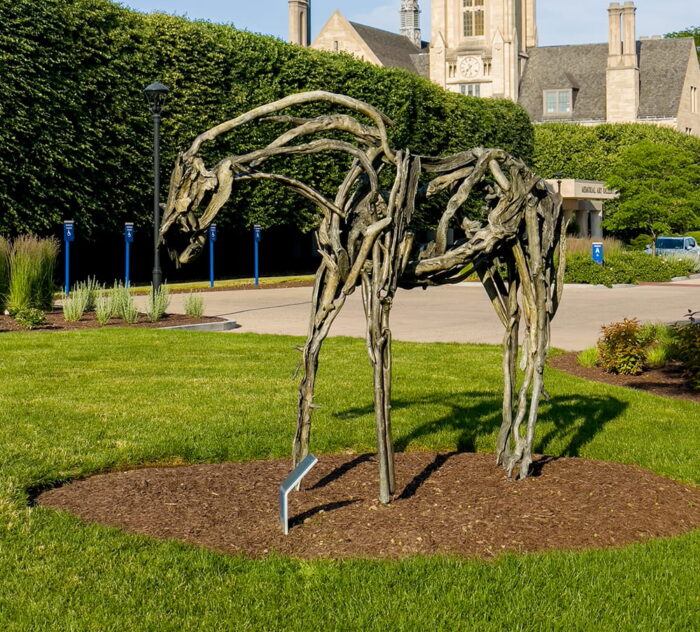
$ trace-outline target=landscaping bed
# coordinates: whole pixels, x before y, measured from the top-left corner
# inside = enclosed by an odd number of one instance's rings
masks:
[[[586,367],[579,364],[577,358],[578,352],[568,352],[550,358],[548,362],[551,367],[564,371],[572,375],[586,379],[612,385],[628,387],[667,397],[678,398],[700,403],[700,391],[694,390],[687,376],[683,366],[680,362],[672,361],[662,368],[649,368],[639,375],[628,375],[608,373],[598,366]]]
[[[225,553],[262,557],[275,553],[303,558],[379,557],[398,558],[415,555],[446,554],[489,559],[505,553],[614,547],[687,532],[700,526],[700,488],[685,486],[638,467],[578,458],[542,458],[535,460],[536,475],[520,482],[508,482],[502,468],[495,466],[495,455],[421,452],[396,454],[398,498],[388,507],[377,500],[377,465],[372,454],[323,456],[303,483],[301,492],[290,494],[290,535],[282,535],[276,498],[279,483],[291,469],[289,459],[169,468],[150,468],[100,475],[43,493],[37,500],[40,505],[70,511],[83,519],[158,538],[177,539]]]
[[[137,327],[158,328],[212,322],[221,322],[226,319],[215,317],[193,317],[182,314],[164,314],[157,322],[151,322],[146,314],[140,314],[136,323],[127,323],[117,318],[112,319],[105,325],[100,325],[97,321],[95,312],[86,312],[77,322],[70,322],[66,321],[62,310],[53,310],[45,314],[45,322],[35,327],[32,331],[61,331],[100,328],[127,327],[132,328]],[[29,331],[19,325],[16,320],[7,315],[0,315],[0,333],[12,331]]]

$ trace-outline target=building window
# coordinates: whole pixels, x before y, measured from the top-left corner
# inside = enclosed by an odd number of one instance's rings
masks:
[[[484,36],[484,0],[463,0],[463,36],[467,37]]]
[[[454,78],[456,77],[456,73],[457,67],[456,63],[449,63],[448,66],[448,78]]]
[[[545,106],[544,111],[545,115],[553,115],[570,114],[572,111],[572,90],[550,90],[544,91],[544,100]]]
[[[692,128],[688,127],[685,128],[685,133],[689,135],[692,135]]]
[[[692,113],[697,113],[698,109],[698,92],[697,87],[690,87],[690,109]]]
[[[338,39],[333,42],[333,51],[335,52],[339,52],[340,48]]]
[[[480,95],[480,83],[473,83],[471,84],[460,84],[460,90],[461,94],[470,96],[479,97]]]

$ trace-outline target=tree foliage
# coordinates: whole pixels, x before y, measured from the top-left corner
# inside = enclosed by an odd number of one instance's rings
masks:
[[[613,169],[613,174],[607,178],[607,184],[621,193],[617,210],[608,221],[609,228],[617,231],[634,230],[656,236],[675,232],[682,233],[695,227],[700,221],[700,166],[695,155],[691,151],[666,144],[646,140],[622,150]]]
[[[83,235],[118,229],[125,220],[148,226],[151,201],[151,121],[141,92],[144,86],[157,79],[172,88],[162,128],[163,188],[177,152],[188,146],[197,134],[248,109],[298,91],[321,89],[347,94],[377,106],[397,123],[390,133],[392,144],[436,156],[479,145],[500,147],[527,160],[531,157],[533,135],[526,113],[516,105],[506,101],[476,99],[445,92],[428,81],[403,70],[378,68],[346,55],[325,53],[292,46],[274,39],[218,25],[158,14],[144,15],[104,0],[16,0],[0,3],[0,232],[11,234],[26,232],[47,233],[65,218],[77,220]],[[240,225],[295,225],[308,229],[315,223],[315,210],[307,203],[276,186],[261,184],[237,189],[222,222]],[[322,172],[315,170],[309,158],[299,157],[291,174],[324,190],[331,191],[347,169],[343,161],[329,158]],[[238,153],[246,147],[258,147],[280,133],[278,124],[244,128],[235,137],[216,146],[214,152]],[[300,108],[300,115],[317,112]]]
[[[643,227],[635,218],[635,204],[643,204],[646,210],[652,213],[652,201],[656,200],[656,212],[662,217],[673,218],[669,225],[678,230],[700,227],[700,208],[693,187],[697,187],[697,166],[700,162],[700,139],[670,129],[647,124],[607,124],[591,127],[560,123],[536,125],[534,162],[535,170],[548,179],[560,172],[565,178],[601,180],[620,190],[620,200],[606,202],[605,229],[629,238]],[[674,165],[673,169],[665,167],[665,160]]]

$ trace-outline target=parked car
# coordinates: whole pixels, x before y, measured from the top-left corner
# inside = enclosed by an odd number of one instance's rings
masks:
[[[656,254],[670,254],[693,253],[700,255],[700,249],[694,237],[660,237],[656,239]],[[645,252],[652,254],[652,246],[648,245],[645,249]]]

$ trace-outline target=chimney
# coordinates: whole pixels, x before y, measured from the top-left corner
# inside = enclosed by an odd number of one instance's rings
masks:
[[[609,51],[607,68],[606,89],[607,122],[636,122],[639,108],[639,87],[640,81],[636,47],[636,29],[635,16],[636,10],[634,2],[628,1],[622,6],[616,2],[610,4],[608,9],[609,17]]]
[[[621,27],[621,23],[622,7],[616,2],[610,4],[608,9],[609,17],[609,62],[613,61],[613,59],[622,56]]]
[[[289,39],[290,43],[307,47],[311,44],[310,33],[310,0],[289,0]]]

